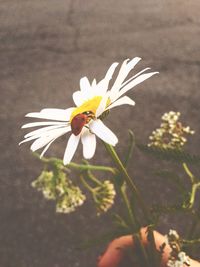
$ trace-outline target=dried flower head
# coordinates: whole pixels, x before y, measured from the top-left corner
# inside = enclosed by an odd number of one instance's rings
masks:
[[[194,134],[194,133],[193,129],[192,131],[189,126],[183,126],[183,125],[179,120],[180,114],[181,116],[180,112],[176,112],[172,111],[165,113],[162,117],[162,122],[159,128],[152,132],[152,134],[149,138],[151,142],[147,146],[165,148],[176,149],[180,149],[184,146],[187,141],[187,140],[186,136],[189,135]]]
[[[52,199],[56,201],[56,212],[65,213],[69,213],[75,210],[78,206],[82,205],[85,200],[85,196],[81,191],[79,187],[73,185],[71,181],[66,175],[64,172],[60,171],[55,174],[54,172],[50,171],[43,171],[39,177],[34,181],[32,182],[32,186],[38,190],[38,191],[42,191],[43,194],[46,199]]]
[[[43,171],[37,179],[32,182],[32,186],[38,190],[38,191],[42,191],[43,194],[46,199],[55,199],[56,197],[55,188],[52,181],[53,181],[53,179],[54,175],[52,171]]]
[[[85,195],[83,195],[79,187],[71,185],[70,187],[67,187],[67,189],[64,194],[61,195],[57,200],[56,208],[56,212],[61,213],[69,213],[75,211],[77,207],[82,205],[84,202],[86,198]]]
[[[114,186],[109,180],[107,180],[102,183],[102,184],[95,188],[94,187],[94,191],[93,195],[96,205],[98,213],[97,214],[99,215],[104,212],[105,212],[112,207],[116,193]]]

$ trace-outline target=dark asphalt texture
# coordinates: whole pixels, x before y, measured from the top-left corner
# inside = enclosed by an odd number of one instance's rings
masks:
[[[42,196],[29,185],[39,175],[42,165],[31,154],[28,145],[17,147],[25,132],[20,129],[21,125],[31,120],[23,118],[26,113],[39,110],[45,107],[67,108],[73,104],[71,95],[79,86],[79,79],[86,75],[90,80],[94,78],[101,79],[112,62],[117,61],[121,62],[125,59],[140,56],[143,60],[136,69],[138,70],[149,66],[160,73],[137,87],[128,94],[137,102],[135,107],[116,108],[108,118],[106,124],[118,135],[120,142],[116,148],[122,156],[126,147],[128,138],[127,129],[131,128],[142,143],[146,143],[152,130],[158,126],[161,115],[165,112],[172,110],[181,112],[183,121],[197,132],[188,148],[195,152],[199,151],[200,118],[200,0],[194,0],[145,0],[107,0],[98,1],[80,0],[0,0],[0,78],[1,94],[0,117],[1,125],[0,138],[1,142],[0,169],[0,267],[94,267],[97,258],[104,246],[93,247],[87,250],[79,249],[81,243],[88,238],[97,236],[111,229],[111,217],[106,214],[99,218],[95,214],[95,210],[90,200],[76,212],[70,215],[56,214],[54,203],[44,200]],[[137,150],[130,171],[140,189],[145,195],[146,201],[170,198],[170,189],[169,185],[150,175],[152,166],[156,165]],[[160,228],[162,232],[177,225],[175,229],[184,232],[185,222],[178,217],[169,218],[164,216]],[[52,145],[47,154],[62,157],[66,140],[65,136]],[[96,154],[92,162],[98,164],[103,163],[108,164],[105,151],[99,142]],[[80,162],[81,148],[73,160]],[[119,203],[115,209],[123,212],[123,208]]]

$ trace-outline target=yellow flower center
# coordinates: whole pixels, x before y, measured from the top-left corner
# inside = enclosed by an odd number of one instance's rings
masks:
[[[70,119],[70,123],[72,120],[75,116],[84,112],[90,111],[95,114],[100,103],[102,99],[102,96],[96,96],[91,99],[85,102],[80,106],[75,109],[72,113]]]

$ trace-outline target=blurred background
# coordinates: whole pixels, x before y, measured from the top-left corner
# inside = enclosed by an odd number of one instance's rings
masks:
[[[143,60],[137,65],[136,72],[147,66],[161,73],[146,81],[132,90],[128,95],[137,102],[134,108],[124,106],[114,110],[105,123],[117,134],[120,141],[116,149],[122,156],[127,144],[128,136],[128,129],[132,129],[140,142],[147,143],[149,134],[160,124],[160,118],[163,113],[172,110],[181,112],[183,121],[197,132],[189,146],[193,152],[198,152],[199,146],[200,121],[199,117],[200,107],[200,51],[199,47],[200,25],[200,0],[194,0],[150,0],[146,1],[126,0],[58,0],[0,0],[0,81],[1,91],[0,119],[1,123],[0,140],[1,147],[0,160],[0,266],[5,267],[94,267],[99,254],[103,251],[104,245],[94,246],[87,250],[79,249],[81,243],[91,237],[102,234],[111,229],[111,216],[107,214],[97,217],[91,199],[74,213],[67,215],[55,214],[55,202],[46,201],[41,194],[31,187],[31,183],[40,173],[43,165],[31,155],[28,144],[18,147],[18,143],[22,140],[25,132],[20,129],[21,125],[31,120],[23,118],[26,113],[39,110],[45,107],[66,108],[72,106],[72,93],[79,88],[79,79],[86,75],[91,81],[95,76],[98,80],[103,77],[111,63],[115,61],[121,62],[125,59],[140,56]],[[145,195],[146,201],[170,199],[170,187],[150,174],[154,163],[139,151],[136,151],[131,166],[130,171],[140,189]],[[176,229],[182,234],[185,222],[177,218],[163,217],[159,230],[164,233],[176,225]],[[62,157],[66,141],[66,135],[53,144],[46,155]],[[110,164],[109,159],[105,159],[105,151],[100,142],[92,162],[98,164]],[[80,147],[73,161],[80,162],[81,156]],[[114,209],[119,211],[124,208],[118,203]]]

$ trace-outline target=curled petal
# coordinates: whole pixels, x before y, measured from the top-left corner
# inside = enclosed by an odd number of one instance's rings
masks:
[[[43,137],[47,137],[52,136],[52,139],[58,134],[62,132],[66,133],[70,131],[71,129],[71,127],[69,126],[65,127],[62,127],[43,132],[38,132],[33,135],[30,136],[25,138],[25,139],[18,144],[21,145],[23,143],[36,139]],[[38,129],[41,130],[43,129]]]
[[[66,127],[66,124],[59,124],[61,125],[56,125],[44,127],[30,132],[23,137],[26,138],[36,135],[40,135],[44,133],[48,133],[46,132],[50,131],[54,129],[58,129],[61,128]]]
[[[114,107],[126,104],[134,106],[135,104],[135,103],[132,99],[127,96],[124,96],[120,98],[106,108],[106,110],[114,108]]]
[[[158,73],[159,72],[149,72],[151,73],[146,73],[139,76],[135,79],[131,81],[131,82],[127,84],[121,89],[117,95],[117,98],[121,97],[124,94],[137,85],[149,78],[154,75]]]
[[[123,82],[126,78],[129,73],[141,59],[142,58],[137,57],[133,58],[130,62],[129,59],[127,59],[123,62],[118,75],[111,89],[111,92],[116,93],[120,89]]]
[[[35,141],[34,142],[31,146],[31,150],[34,151],[35,151],[43,147],[53,140],[53,139],[57,139],[59,137],[63,135],[67,132],[67,128],[63,129],[60,129],[52,130],[51,133],[47,134],[48,135],[43,135]]]
[[[55,137],[50,143],[46,145],[46,146],[40,155],[40,158],[42,158],[50,146],[56,139]]]

